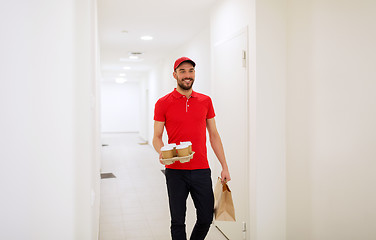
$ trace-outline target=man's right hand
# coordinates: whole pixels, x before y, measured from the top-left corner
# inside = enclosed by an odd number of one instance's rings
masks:
[[[159,156],[159,160],[162,165],[165,165],[162,160],[163,156],[162,158],[162,152],[160,152]]]

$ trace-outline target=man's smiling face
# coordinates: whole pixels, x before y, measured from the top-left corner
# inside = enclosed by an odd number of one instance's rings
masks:
[[[183,62],[176,68],[173,75],[176,80],[179,87],[184,90],[189,90],[192,88],[195,78],[195,70],[193,66],[190,62]]]

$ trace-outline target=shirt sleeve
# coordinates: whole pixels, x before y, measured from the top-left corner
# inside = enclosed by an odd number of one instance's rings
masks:
[[[156,121],[165,122],[166,119],[165,110],[164,106],[163,101],[162,102],[160,98],[155,105],[154,114],[154,120]]]
[[[206,119],[210,119],[215,117],[215,113],[211,98],[209,96],[208,101],[208,109]]]

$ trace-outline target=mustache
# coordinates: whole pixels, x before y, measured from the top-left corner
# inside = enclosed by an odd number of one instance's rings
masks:
[[[193,78],[185,78],[183,79],[182,80],[182,81],[186,80],[190,80],[193,81]]]

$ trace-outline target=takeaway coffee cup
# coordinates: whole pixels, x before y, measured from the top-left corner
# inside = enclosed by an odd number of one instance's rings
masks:
[[[192,143],[189,141],[185,141],[187,142],[180,142],[181,145],[188,145],[189,149],[189,154],[192,154]]]
[[[176,144],[175,143],[171,143],[166,146],[172,146],[173,148],[173,156],[176,157],[177,155],[176,148]]]
[[[173,152],[173,148],[174,150],[173,146],[167,145],[165,146],[164,146],[161,148],[162,156],[163,159],[167,159],[172,158],[174,157]]]
[[[189,146],[187,145],[183,145],[185,144],[176,146],[177,153],[178,157],[184,157],[189,156]]]

